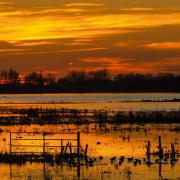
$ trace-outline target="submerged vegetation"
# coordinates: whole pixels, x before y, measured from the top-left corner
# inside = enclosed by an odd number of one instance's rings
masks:
[[[25,75],[21,75],[18,71],[11,69],[7,70],[1,71],[0,76],[0,93],[74,93],[97,92],[180,92],[180,75],[170,74],[161,74],[157,75],[147,74],[136,74],[132,73],[124,74],[117,74],[111,77],[107,70],[102,70],[89,72],[81,71],[73,71],[63,77],[59,78],[56,77],[52,74],[43,74],[43,72],[33,72]]]
[[[102,173],[111,174],[113,169],[121,174],[129,176],[135,172],[133,170],[135,166],[139,166],[141,170],[143,165],[149,167],[153,166],[156,170],[158,165],[159,177],[162,177],[162,166],[170,164],[172,168],[177,165],[178,167],[179,158],[180,154],[179,151],[179,147],[174,143],[164,145],[161,140],[161,136],[158,136],[158,141],[157,146],[150,146],[152,145],[150,141],[147,142],[146,148],[144,148],[144,152],[141,157],[131,156],[125,156],[121,154],[120,156],[105,157],[102,155],[98,157],[88,155],[82,151],[77,151],[82,149],[80,139],[80,132],[77,133],[77,139],[69,139],[65,147],[62,143],[62,140],[66,141],[67,139],[56,139],[60,144],[60,146],[49,145],[49,143],[45,144],[45,140],[49,142],[49,140],[53,141],[55,139],[49,138],[51,139],[45,138],[45,134],[51,135],[51,133],[42,132],[42,139],[34,139],[35,132],[10,132],[10,151],[3,152],[2,150],[0,153],[0,163],[10,164],[10,167],[14,165],[25,166],[28,162],[32,164],[35,163],[40,163],[44,164],[44,171],[45,172],[45,166],[48,165],[52,167],[56,167],[60,166],[63,172],[63,166],[66,166],[72,170],[71,168],[77,168],[77,174],[73,176],[77,176],[79,180],[81,176],[83,179],[85,176],[81,170],[84,166],[86,171],[91,167],[96,168],[104,167],[97,173]],[[22,140],[26,141],[28,137],[22,137],[26,134],[30,134],[34,135],[32,140],[29,135],[27,140],[36,141],[40,140],[44,143],[40,146],[36,144],[30,147],[34,147],[34,151],[29,152],[28,148],[31,145],[17,144],[12,144],[12,141]],[[78,141],[75,151],[72,151],[72,147],[69,141],[76,140]],[[57,147],[59,148],[59,153],[56,152],[58,151],[50,152],[47,151],[46,147],[51,149]],[[41,149],[42,147],[43,151],[41,152],[36,152],[36,146]],[[12,147],[15,145],[17,147],[18,151],[12,151]],[[13,138],[12,134],[16,135]],[[16,136],[21,134],[22,136]],[[105,169],[105,166],[109,168]],[[168,145],[170,147],[165,147]],[[22,148],[22,151],[19,150]],[[10,172],[12,169],[10,168]],[[45,177],[46,173],[44,173]],[[88,145],[85,146],[88,147]],[[23,148],[26,147],[26,149]]]
[[[178,124],[174,124],[170,126],[167,124],[149,124],[145,125],[123,124],[110,124],[72,125],[67,125],[37,125],[25,126],[21,125],[15,126],[1,126],[2,129],[1,138],[7,138],[1,143],[0,158],[0,163],[1,167],[6,167],[10,173],[6,176],[13,178],[16,177],[17,173],[22,173],[23,179],[27,176],[31,179],[37,179],[37,177],[51,177],[51,179],[78,179],[100,179],[101,177],[113,179],[128,179],[131,177],[137,179],[144,176],[147,171],[151,171],[153,175],[151,177],[154,179],[162,178],[160,179],[179,177],[179,157],[180,157],[178,132],[175,131],[171,132],[172,128],[179,128]],[[88,150],[87,157],[81,150],[79,155],[77,155],[77,143],[84,149]],[[81,132],[81,136],[78,137],[77,131]],[[163,170],[168,168],[168,174]],[[111,153],[108,156],[106,153],[107,151]],[[41,174],[36,175],[38,170]],[[79,143],[75,142],[79,138]],[[37,166],[41,167],[37,170]],[[86,143],[88,143],[88,148],[87,148]],[[63,139],[63,146],[61,145]],[[148,177],[143,179],[150,179]],[[23,172],[27,169],[26,173]],[[172,171],[174,172],[172,176]]]
[[[85,109],[83,110],[58,108],[60,109],[52,108],[35,108],[19,109],[9,108],[7,109],[1,109],[0,116],[0,124],[3,125],[26,124],[79,124],[100,123],[98,124],[109,123],[121,124],[130,123],[143,123],[141,124],[148,123],[180,123],[180,110],[162,111],[112,111],[101,109],[103,110],[89,110]]]

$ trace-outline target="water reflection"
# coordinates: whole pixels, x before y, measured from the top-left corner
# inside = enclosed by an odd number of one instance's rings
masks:
[[[88,103],[95,102],[109,102],[107,103],[114,102],[122,102],[133,101],[131,102],[138,101],[149,100],[156,101],[171,100],[176,99],[180,99],[180,93],[85,93],[81,94],[81,93],[68,94],[64,94],[60,93],[62,94],[16,94],[12,95],[8,94],[4,94],[0,95],[0,102],[3,103],[40,103],[38,104],[45,103],[57,103],[78,102],[84,102]]]
[[[84,147],[88,142],[89,148],[88,154],[92,158],[96,158],[95,166],[86,166],[86,164],[81,164],[79,171],[81,175],[80,179],[143,179],[157,179],[160,177],[174,179],[180,177],[180,166],[179,161],[174,165],[167,163],[156,163],[149,166],[146,163],[136,164],[128,162],[127,158],[133,157],[139,159],[143,162],[143,159],[146,155],[146,146],[148,141],[151,141],[151,147],[152,151],[156,151],[158,148],[158,136],[161,136],[163,149],[168,151],[171,147],[171,143],[175,143],[175,148],[179,150],[180,138],[179,125],[175,124],[156,125],[152,124],[142,125],[118,125],[106,124],[102,125],[94,124],[88,125],[62,125],[56,126],[50,125],[40,126],[36,125],[26,126],[1,126],[0,143],[0,151],[9,151],[9,131],[36,132],[35,138],[41,137],[41,133],[45,131],[51,133],[51,138],[56,138],[59,136],[56,132],[68,132],[70,133],[80,131],[81,133],[81,145]],[[77,174],[78,168],[76,167],[70,167],[67,163],[59,165],[46,164],[40,163],[27,163],[21,166],[12,164],[10,169],[8,164],[1,163],[0,166],[1,170],[0,174],[5,180],[9,178],[11,173],[12,179],[45,179],[45,177],[48,179],[79,179]],[[125,161],[121,164],[119,164],[119,159],[121,156],[125,156]],[[117,161],[111,162],[111,157],[116,157]]]
[[[180,101],[172,102],[139,102],[142,101],[148,101],[146,100],[155,101],[175,100],[173,99],[180,100],[180,93],[112,93],[100,93],[102,94],[94,93],[95,94],[86,93],[84,94],[51,94],[33,95],[29,94],[19,95],[0,95],[0,108],[32,108],[30,107],[37,108],[35,107],[44,108],[59,108],[82,109],[86,109],[90,110],[95,109],[118,110],[122,110],[126,111],[133,110],[131,111],[146,110],[169,110],[176,109],[176,110],[180,109]]]

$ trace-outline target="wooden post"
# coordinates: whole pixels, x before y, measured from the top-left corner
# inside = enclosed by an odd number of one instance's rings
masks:
[[[161,150],[161,138],[162,137],[158,136],[159,146],[158,145],[159,151],[160,153]]]
[[[159,158],[162,159],[163,157],[163,151],[161,143],[161,136],[158,136],[159,146],[158,145],[159,151]]]
[[[11,141],[12,135],[10,131],[10,155],[11,157],[12,149],[12,139]]]
[[[147,159],[149,162],[150,158],[150,141],[148,141],[147,148],[146,157],[147,155]]]
[[[45,154],[45,133],[43,131],[43,157]]]
[[[78,158],[77,170],[77,174],[78,180],[80,180],[81,172],[81,171],[80,158]]]
[[[65,153],[64,154],[65,146],[62,146],[61,152],[61,156],[63,156]]]
[[[175,159],[175,148],[173,143],[171,143],[171,157],[174,162]]]
[[[80,132],[78,130],[77,135],[77,154],[79,157],[80,153]]]
[[[66,145],[64,152],[64,154],[67,154],[67,150],[69,145],[69,141]]]
[[[72,154],[72,147],[71,142],[69,146],[70,152],[70,157]]]
[[[159,176],[162,180],[162,162],[160,160],[159,165]]]
[[[61,155],[63,155],[63,148],[64,150],[63,143],[63,139],[61,139]]]
[[[79,180],[80,178],[81,173],[80,166],[80,133],[78,130],[77,135],[77,153],[78,159],[78,163],[77,167],[78,165],[77,170],[77,175]]]
[[[11,157],[12,149],[12,133],[10,131],[10,150],[9,148],[10,154],[10,164],[9,162],[10,168],[10,178],[12,178],[12,165],[11,161],[12,161]]]
[[[87,159],[88,148],[88,144],[86,144],[85,151],[85,156]]]

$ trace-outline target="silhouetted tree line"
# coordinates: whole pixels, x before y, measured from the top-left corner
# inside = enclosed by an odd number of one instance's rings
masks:
[[[171,73],[165,74],[160,74],[156,75],[148,74],[131,73],[123,74],[117,74],[112,78],[107,70],[102,70],[89,72],[81,71],[73,71],[69,73],[63,78],[55,78],[52,74],[44,75],[40,72],[33,72],[28,74],[22,78],[17,70],[10,69],[1,71],[0,76],[0,93],[51,93],[70,92],[68,93],[75,92],[79,93],[88,92],[180,92],[180,75],[170,74]]]

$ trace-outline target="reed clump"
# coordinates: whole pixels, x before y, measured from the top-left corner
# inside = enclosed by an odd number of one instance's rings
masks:
[[[80,124],[99,123],[97,124],[112,123],[117,124],[124,123],[122,124],[129,123],[180,123],[180,110],[162,111],[110,111],[103,109],[98,110],[76,109],[54,108],[30,108],[26,109],[9,109],[5,111],[1,110],[0,113],[0,125],[13,125],[20,124],[18,125],[43,124]]]

